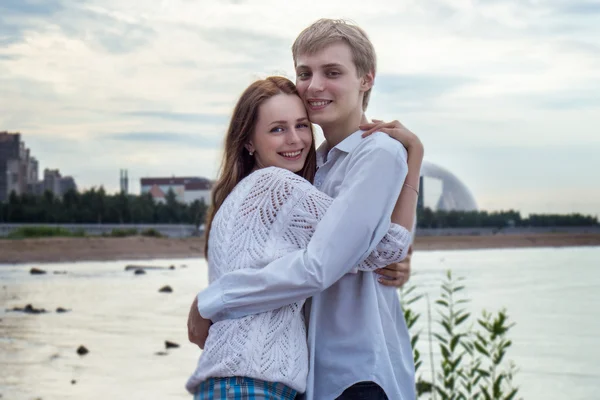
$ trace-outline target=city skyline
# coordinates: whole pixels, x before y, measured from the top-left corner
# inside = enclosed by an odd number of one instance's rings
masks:
[[[40,173],[38,160],[27,146],[20,133],[12,133],[0,131],[0,203],[8,201],[10,194],[14,192],[17,196],[27,194],[31,194],[41,196],[45,191],[49,191],[58,196],[62,196],[66,192],[71,189],[77,190],[77,186],[74,180],[71,176],[63,176],[58,169],[44,168],[43,174]]]
[[[320,17],[347,18],[355,21],[368,32],[378,52],[378,71],[368,116],[387,120],[399,119],[422,138],[426,148],[426,159],[452,172],[472,191],[481,210],[518,210],[522,212],[600,214],[600,137],[600,46],[592,38],[600,36],[600,28],[594,22],[600,15],[600,3],[591,1],[562,1],[473,0],[377,1],[372,2],[344,1],[290,3],[286,10],[280,10],[275,1],[143,1],[125,6],[122,2],[87,0],[73,4],[64,0],[37,2],[9,0],[0,3],[0,123],[0,131],[20,132],[40,163],[40,170],[50,166],[72,174],[81,189],[102,185],[111,192],[119,189],[119,169],[129,170],[130,193],[140,193],[140,178],[152,176],[203,176],[214,180],[219,166],[222,137],[236,99],[251,80],[277,73],[294,79],[290,46],[301,29]]]

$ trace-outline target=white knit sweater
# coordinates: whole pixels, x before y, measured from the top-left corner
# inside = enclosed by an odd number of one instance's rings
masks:
[[[299,176],[285,169],[271,167],[258,170],[241,181],[226,199],[214,217],[208,243],[209,282],[230,271],[246,268],[262,268],[272,261],[286,254],[306,247],[317,225],[333,200]],[[244,376],[272,382],[280,382],[300,392],[304,392],[306,388],[308,357],[305,326],[302,310],[303,302],[299,302],[268,312],[251,315],[238,319],[220,321],[212,325],[196,370],[185,385],[192,394],[200,382],[212,377]],[[400,260],[403,255],[398,246],[411,233],[398,225],[392,224],[390,230],[374,252],[357,267],[361,270],[370,271]]]

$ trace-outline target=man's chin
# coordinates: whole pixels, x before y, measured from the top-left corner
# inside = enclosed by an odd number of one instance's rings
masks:
[[[322,113],[309,113],[308,116],[311,122],[318,125],[328,124],[328,123],[331,118],[327,118],[327,116]]]

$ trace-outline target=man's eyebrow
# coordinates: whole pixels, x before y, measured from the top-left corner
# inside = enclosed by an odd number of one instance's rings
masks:
[[[342,66],[342,64],[336,63],[328,63],[323,65],[319,66],[322,68],[343,67]],[[296,70],[301,69],[310,69],[310,67],[306,65],[297,65],[296,68]]]

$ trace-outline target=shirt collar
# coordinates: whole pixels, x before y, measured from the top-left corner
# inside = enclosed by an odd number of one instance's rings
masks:
[[[335,149],[346,153],[350,153],[357,147],[360,142],[362,138],[362,133],[365,131],[358,130],[347,137],[341,142],[333,148],[327,152],[328,146],[327,141],[324,141],[319,147],[316,152],[317,160],[317,168],[323,165]]]
[[[352,152],[358,145],[362,139],[362,133],[365,131],[358,130],[346,138],[336,146],[334,147],[343,152],[348,153]]]

